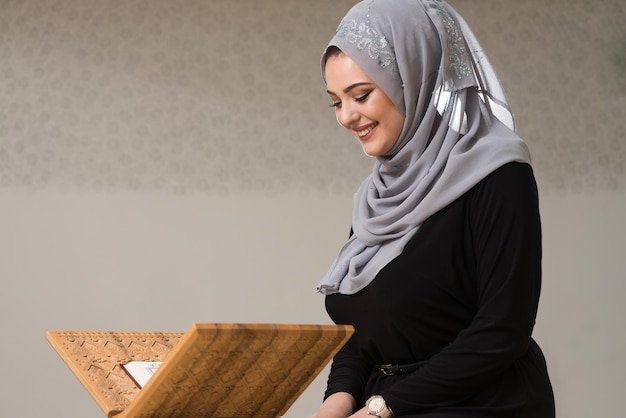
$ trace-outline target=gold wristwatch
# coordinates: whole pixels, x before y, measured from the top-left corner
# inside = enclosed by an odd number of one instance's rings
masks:
[[[383,397],[379,395],[373,395],[367,400],[365,404],[367,408],[367,414],[377,416],[381,418],[390,418],[394,416],[391,410],[387,405]]]

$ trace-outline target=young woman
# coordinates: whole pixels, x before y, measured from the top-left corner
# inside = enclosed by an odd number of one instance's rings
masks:
[[[322,59],[322,71],[337,120],[359,141],[365,153],[375,158],[374,168],[356,193],[351,235],[317,289],[326,296],[326,309],[335,323],[355,325],[355,334],[333,360],[324,401],[315,417],[500,417],[553,418],[554,400],[543,354],[531,336],[537,311],[541,281],[541,235],[536,186],[526,145],[516,134],[511,113],[496,75],[465,21],[446,3],[439,0],[366,0],[353,7],[341,22]]]

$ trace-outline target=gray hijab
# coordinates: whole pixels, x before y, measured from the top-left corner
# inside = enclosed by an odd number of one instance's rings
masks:
[[[460,197],[496,169],[509,162],[531,162],[526,144],[516,134],[512,116],[500,83],[484,52],[464,20],[446,2],[439,0],[366,0],[355,5],[343,19],[329,45],[337,47],[357,64],[387,95],[405,116],[403,130],[389,155],[377,158],[370,176],[365,179],[355,195],[352,224],[353,233],[318,286],[318,291],[324,294],[354,294],[369,284],[383,267],[397,257],[425,220]],[[326,52],[322,60],[322,75],[326,59]]]

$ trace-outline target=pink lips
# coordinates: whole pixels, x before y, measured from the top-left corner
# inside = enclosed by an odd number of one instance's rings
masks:
[[[364,128],[354,129],[354,131],[358,139],[361,141],[365,141],[372,137],[375,131],[378,126],[378,122],[376,122],[363,127]],[[361,136],[363,132],[364,131],[368,131],[365,135]]]

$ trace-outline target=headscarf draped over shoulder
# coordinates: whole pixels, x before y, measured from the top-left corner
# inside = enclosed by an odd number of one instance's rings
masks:
[[[388,155],[376,158],[372,173],[364,181],[355,195],[352,224],[353,234],[341,249],[335,261],[318,286],[318,291],[325,294],[339,293],[352,294],[367,286],[384,266],[397,257],[425,220],[457,199],[496,169],[510,162],[530,163],[528,148],[515,132],[514,122],[502,87],[482,48],[464,20],[450,5],[440,0],[365,0],[354,6],[342,20],[328,46],[337,47],[357,64],[386,94],[406,118],[400,136]],[[322,58],[322,76],[325,68],[327,49]]]

